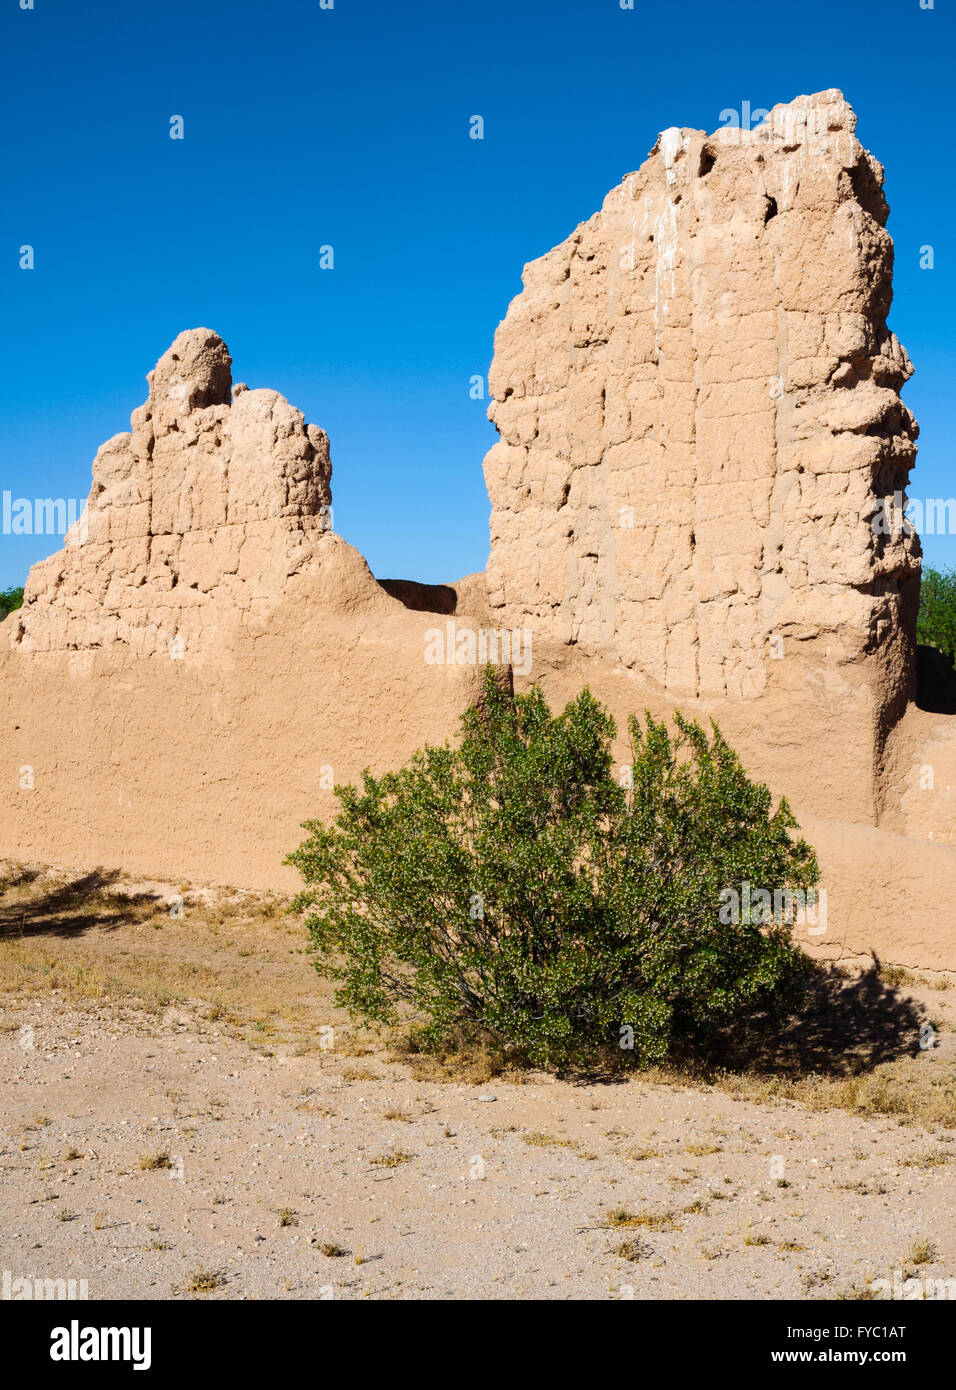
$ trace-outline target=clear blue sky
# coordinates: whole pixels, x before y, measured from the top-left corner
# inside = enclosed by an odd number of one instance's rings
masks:
[[[277,388],[331,435],[336,529],[364,553],[377,576],[442,581],[485,567],[488,537],[481,457],[495,437],[482,402],[469,399],[469,377],[488,372],[494,329],[519,286],[522,265],[562,240],[646,154],[661,129],[673,124],[715,130],[726,107],[766,106],[830,86],[841,87],[859,114],[858,135],[885,165],[897,259],[892,325],[918,367],[905,395],[923,430],[912,495],[952,496],[955,189],[952,151],[954,31],[950,0],[924,11],[917,0],[822,0],[742,6],[638,0],[630,12],[613,0],[339,0],[330,12],[313,0],[35,0],[32,12],[4,0],[0,20],[4,154],[0,272],[4,329],[0,365],[0,487],[17,496],[87,497],[92,455],[145,397],[145,374],[179,331],[202,324],[219,332],[231,346],[236,380]],[[0,536],[0,587],[22,581],[30,564],[61,546],[58,538]],[[924,541],[930,563],[956,563],[956,536]],[[24,242],[35,246],[36,269],[21,271],[17,253]],[[335,246],[335,270],[319,270],[319,246]],[[919,270],[919,247],[934,246],[936,269]],[[185,140],[169,140],[170,116],[185,118]],[[485,140],[467,138],[473,114],[485,118]]]

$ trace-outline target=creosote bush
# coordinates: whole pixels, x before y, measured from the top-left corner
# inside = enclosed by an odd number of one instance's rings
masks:
[[[316,968],[339,982],[337,1001],[365,1022],[390,1024],[414,1016],[427,1046],[441,1048],[452,1035],[489,1037],[539,1066],[662,1062],[675,1044],[697,1046],[744,1009],[781,1013],[793,1004],[809,962],[793,941],[785,912],[728,922],[723,890],[747,883],[770,890],[810,890],[818,879],[817,864],[784,800],[774,811],[767,787],[751,782],[721,733],[674,715],[675,732],[650,717],[630,719],[630,770],[616,777],[611,752],[615,722],[586,689],[556,717],[537,688],[515,697],[503,690],[489,667],[481,699],[463,715],[460,746],[424,747],[403,768],[335,791],[341,805],[333,823],[306,822],[308,837],[289,858],[306,884],[291,910],[305,911]]]

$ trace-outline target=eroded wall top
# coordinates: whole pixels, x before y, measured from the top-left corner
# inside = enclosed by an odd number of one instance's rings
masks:
[[[904,488],[915,453],[916,426],[898,394],[912,367],[886,323],[891,297],[892,253],[881,167],[854,138],[855,116],[839,92],[829,91],[778,106],[757,130],[666,130],[643,166],[608,194],[601,209],[555,249],[526,267],[523,288],[496,334],[489,414],[502,436],[484,462],[492,509],[489,591],[501,621],[530,626],[539,636],[601,652],[679,695],[749,699],[762,694],[773,674],[773,641],[840,665],[869,662],[881,703],[898,709],[912,678],[919,542],[871,526],[878,501]]]
[[[274,604],[291,576],[317,560],[330,525],[331,473],[328,437],[274,390],[232,387],[230,357],[224,341],[207,329],[182,332],[149,375],[149,399],[131,416],[131,432],[116,435],[100,447],[93,464],[93,483],[86,511],[67,535],[65,548],[32,569],[10,641],[23,651],[88,650],[122,643],[138,656],[167,649],[171,642],[195,649],[211,627],[221,628],[234,615]]]

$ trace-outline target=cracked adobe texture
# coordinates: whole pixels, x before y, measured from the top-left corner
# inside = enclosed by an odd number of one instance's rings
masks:
[[[808,661],[835,669],[863,663],[874,693],[877,736],[898,716],[911,688],[918,593],[918,540],[874,534],[869,521],[880,499],[904,488],[915,453],[916,425],[897,393],[913,369],[886,323],[891,297],[892,250],[880,166],[854,138],[855,116],[839,92],[830,91],[777,107],[756,131],[667,129],[640,170],[628,176],[565,242],[525,268],[524,287],[496,334],[489,414],[502,436],[486,457],[485,473],[493,508],[488,594],[501,622],[531,627],[537,637],[601,653],[682,698],[753,700],[775,683],[806,684]]]
[[[223,340],[207,329],[182,332],[148,376],[149,400],[131,415],[132,432],[116,435],[100,448],[93,463],[93,482],[86,514],[75,524],[63,550],[31,570],[14,640],[24,651],[79,650],[123,644],[144,656],[173,644],[199,651],[209,636],[243,612],[266,612],[280,598],[290,578],[318,562],[329,529],[330,469],[328,436],[273,390],[231,389],[231,359]]]

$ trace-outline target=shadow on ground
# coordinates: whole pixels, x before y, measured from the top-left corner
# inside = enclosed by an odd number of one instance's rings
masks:
[[[881,964],[878,960],[871,969],[851,979],[831,968],[821,967],[811,979],[803,1007],[791,1017],[779,1022],[762,1013],[739,1019],[733,1027],[714,1038],[703,1066],[797,1077],[810,1073],[827,1077],[858,1076],[888,1062],[918,1055],[920,1030],[927,1017],[923,1006],[881,978]]]
[[[29,898],[18,898],[16,890],[30,887],[40,876],[40,870],[25,868],[5,875],[0,885],[0,940],[39,937],[73,938],[94,928],[107,931],[142,921],[163,909],[161,902],[151,894],[124,895],[113,891],[120,878],[118,871],[95,870],[61,884],[51,885],[47,890]]]

